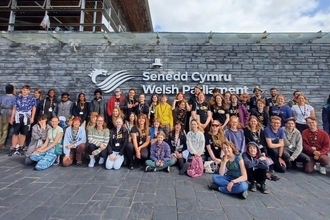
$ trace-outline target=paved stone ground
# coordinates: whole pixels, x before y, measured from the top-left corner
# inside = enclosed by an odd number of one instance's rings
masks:
[[[300,171],[290,171],[285,174],[279,174],[281,180],[277,182],[267,182],[271,194],[264,195],[259,192],[249,193],[248,199],[244,200],[217,192],[209,191],[206,186],[210,181],[212,175],[206,173],[201,177],[193,179],[187,176],[180,176],[177,169],[173,167],[171,173],[162,172],[146,173],[138,169],[131,171],[124,167],[118,171],[109,171],[99,166],[92,168],[87,168],[85,164],[79,167],[75,165],[67,168],[59,166],[54,166],[44,171],[34,171],[32,167],[24,167],[23,162],[23,157],[15,156],[10,159],[7,155],[7,151],[0,150],[0,220],[14,220],[23,219],[27,220],[56,219],[82,219],[94,220],[101,219],[169,219],[173,220],[178,219],[285,219],[330,219],[330,178],[317,173],[310,175],[305,174]]]

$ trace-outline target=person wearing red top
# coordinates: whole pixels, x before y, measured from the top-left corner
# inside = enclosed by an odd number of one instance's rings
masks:
[[[330,147],[330,143],[328,134],[325,131],[318,129],[316,119],[313,117],[308,117],[306,120],[307,124],[309,128],[305,130],[302,132],[303,144],[303,152],[310,157],[310,161],[308,163],[304,164],[304,168],[305,172],[309,173],[314,171],[313,170],[316,168],[315,163],[318,162],[320,163],[320,167],[319,171],[320,173],[325,175],[326,173],[326,166],[330,163],[329,159],[328,154]]]
[[[125,98],[122,94],[121,96],[121,91],[118,87],[115,91],[115,96],[111,97],[108,102],[107,109],[108,114],[111,118],[114,107],[119,107],[122,111],[124,107],[126,105],[127,105]]]

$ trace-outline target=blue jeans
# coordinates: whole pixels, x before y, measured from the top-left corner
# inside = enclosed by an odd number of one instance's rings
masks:
[[[57,156],[55,154],[55,147],[53,147],[53,148],[45,152],[39,153],[34,153],[30,155],[30,159],[37,162],[36,167],[35,165],[36,170],[43,170],[48,168],[53,165]]]
[[[248,189],[248,185],[247,181],[236,183],[233,186],[230,193],[227,189],[227,186],[231,180],[236,179],[233,176],[227,175],[222,176],[218,174],[214,174],[212,178],[214,183],[217,183],[215,184],[219,185],[219,191],[223,193],[232,194],[239,194],[247,190]]]

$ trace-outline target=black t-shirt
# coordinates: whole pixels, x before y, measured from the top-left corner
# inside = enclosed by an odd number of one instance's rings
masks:
[[[207,119],[208,115],[208,111],[210,111],[210,107],[208,103],[206,102],[200,103],[196,102],[194,106],[193,104],[192,111],[196,111],[196,114],[200,116],[200,121],[201,123],[205,123]]]
[[[223,125],[225,123],[226,119],[226,114],[230,114],[229,113],[228,109],[226,109],[222,106],[220,106],[212,105],[211,107],[211,111],[213,114],[212,116],[213,120],[217,120]]]
[[[251,111],[251,115],[252,115],[256,116],[259,122],[265,127],[267,127],[269,124],[269,115],[267,111],[266,110],[262,110],[264,111],[260,113],[258,110],[254,109]]]
[[[257,109],[257,98],[258,97],[254,96],[250,99],[250,105],[249,103],[250,107],[250,110],[255,109]],[[268,100],[266,98],[262,97],[259,99],[264,99],[266,103],[266,106],[269,106]]]
[[[140,133],[136,126],[133,126],[130,133],[134,133],[136,134],[138,146],[140,146],[144,143],[145,143],[147,138],[146,134],[144,130],[143,129],[141,135]]]
[[[221,147],[215,143],[213,143],[213,141],[212,136],[208,133],[206,133],[205,136],[205,149],[207,145],[210,145],[211,147],[211,149],[213,153],[216,158],[220,158],[221,151]]]
[[[229,109],[228,109],[230,116],[235,116],[239,117],[239,113],[238,108],[239,107],[238,104],[235,106],[230,105]]]

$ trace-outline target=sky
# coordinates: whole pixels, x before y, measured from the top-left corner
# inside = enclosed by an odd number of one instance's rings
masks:
[[[330,0],[149,0],[149,5],[153,24],[154,32],[241,32],[258,33],[266,31],[271,32],[317,32],[321,30],[324,32],[330,32]]]

